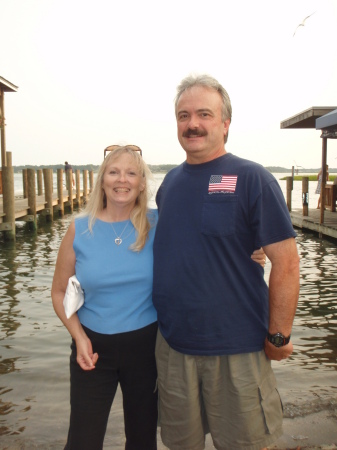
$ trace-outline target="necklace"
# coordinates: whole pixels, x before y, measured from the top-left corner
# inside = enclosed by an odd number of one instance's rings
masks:
[[[124,228],[120,234],[119,237],[115,230],[112,223],[110,223],[113,230],[116,236],[115,241],[114,239],[115,244],[119,246],[120,245],[122,244],[123,240],[122,241],[122,236],[127,227],[129,223],[129,221],[128,220]],[[133,231],[132,229],[129,234],[125,237],[123,238],[125,239],[130,236]]]

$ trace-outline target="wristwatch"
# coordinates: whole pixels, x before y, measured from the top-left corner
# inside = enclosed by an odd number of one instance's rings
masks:
[[[271,343],[276,347],[281,347],[286,345],[289,343],[291,336],[290,334],[288,337],[286,337],[282,334],[281,333],[271,334],[268,332],[267,336],[267,340]]]

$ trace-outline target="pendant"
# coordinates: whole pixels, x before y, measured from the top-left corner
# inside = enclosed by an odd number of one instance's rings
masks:
[[[115,240],[115,244],[118,245],[120,245],[122,243],[122,239],[119,237],[118,236]]]

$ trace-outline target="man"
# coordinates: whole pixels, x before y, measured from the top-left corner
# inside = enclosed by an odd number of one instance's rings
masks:
[[[187,77],[181,82],[176,99],[176,116],[179,141],[186,153],[186,161],[167,174],[157,194],[159,217],[154,246],[154,283],[153,300],[158,313],[159,331],[156,350],[160,404],[161,431],[163,443],[171,450],[204,450],[205,433],[210,431],[216,449],[258,450],[269,445],[282,435],[282,407],[270,361],[287,358],[293,351],[290,336],[299,293],[299,261],[294,232],[282,192],[275,178],[260,165],[234,156],[225,150],[231,118],[231,105],[227,92],[216,80],[208,76]],[[250,258],[252,251],[261,246],[271,262],[269,289],[264,281],[264,270]]]
[[[73,188],[75,185],[74,175],[72,171],[73,170],[71,165],[67,162],[69,161],[65,161],[64,172],[65,170],[66,178],[66,183],[67,185],[67,180],[70,172],[68,171],[71,171],[72,175],[72,182]]]

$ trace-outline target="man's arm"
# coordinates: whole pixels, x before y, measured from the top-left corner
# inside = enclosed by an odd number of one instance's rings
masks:
[[[291,238],[262,247],[272,265],[269,282],[269,334],[281,333],[287,338],[291,333],[294,318],[296,311],[299,293],[299,259],[295,239]],[[266,339],[265,342],[265,352],[269,359],[276,360],[286,359],[292,353],[293,347],[291,342],[284,346],[277,348]]]

